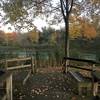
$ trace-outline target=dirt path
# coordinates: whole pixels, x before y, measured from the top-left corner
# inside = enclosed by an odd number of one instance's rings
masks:
[[[77,97],[80,98],[77,95],[73,94],[69,88],[68,87],[63,77],[63,74],[60,72],[57,72],[53,73],[39,73],[31,76],[27,82],[24,86],[19,82],[18,81],[15,83],[14,90],[13,100],[88,100],[85,98],[75,99]],[[71,98],[75,98],[73,99]]]

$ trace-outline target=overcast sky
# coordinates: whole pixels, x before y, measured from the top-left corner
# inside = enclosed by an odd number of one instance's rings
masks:
[[[43,20],[39,18],[38,18],[34,21],[34,25],[41,31],[42,27],[46,27],[44,26],[48,27],[49,25]],[[8,23],[7,25],[3,25],[2,21],[1,23],[0,21],[0,30],[2,30],[6,32],[11,32],[15,31],[13,26],[10,26],[12,25]],[[62,24],[58,25],[52,25],[53,28],[58,29],[60,29],[58,28],[65,26]],[[55,5],[56,3],[56,2],[60,1],[58,0],[53,0],[54,2]],[[0,13],[1,11],[3,15],[4,14],[1,10]],[[0,19],[1,21],[1,16]],[[25,31],[27,30],[22,30]]]
[[[39,18],[38,18],[34,21],[34,25],[41,31],[41,28],[46,26],[47,28],[49,26],[45,21]],[[13,27],[9,24],[8,24],[4,26],[3,25],[0,21],[0,29],[5,31],[6,32],[10,32],[15,31],[14,28],[15,27]],[[53,28],[58,29],[65,26],[63,25],[65,24],[61,23],[58,25],[52,25]],[[61,0],[53,0],[54,3],[52,4],[57,5],[55,4]],[[25,29],[24,31],[26,31]],[[80,0],[80,1],[81,1],[82,0]],[[1,11],[0,10],[0,12],[1,12]]]

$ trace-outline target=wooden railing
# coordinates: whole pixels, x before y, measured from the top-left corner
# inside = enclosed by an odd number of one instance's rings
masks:
[[[1,63],[5,64],[5,68],[3,68],[5,73],[3,74],[5,75],[0,76],[0,82],[1,86],[3,83],[5,85],[6,82],[6,86],[2,88],[5,89],[6,92],[5,93],[3,97],[0,97],[0,100],[7,100],[5,99],[9,100],[13,100],[12,97],[13,99],[12,94],[12,90],[13,86],[12,82],[13,78],[12,80],[13,76],[13,73],[12,72],[20,69],[21,70],[27,68],[28,68],[28,72],[25,78],[24,77],[24,81],[23,79],[22,82],[23,86],[27,81],[31,74],[35,72],[35,69],[33,59],[32,57],[29,57],[25,58],[16,58],[5,60],[1,60],[0,63]],[[18,65],[17,66],[13,64],[18,63]],[[0,92],[3,92],[1,91],[2,87],[1,89],[2,85],[0,88]],[[12,65],[13,66],[9,66],[10,62]],[[27,62],[28,60],[28,65],[27,63],[23,63],[23,62]]]
[[[95,77],[97,78],[95,82],[95,78],[94,80],[95,76],[94,72],[98,71],[95,69],[95,64],[99,64],[100,66],[100,62],[94,61],[92,60],[80,59],[68,57],[64,57],[65,64],[67,60],[71,61],[82,62],[88,63],[91,67],[90,69],[86,68],[79,67],[72,65],[68,64],[70,65],[65,65],[66,68],[67,66],[67,73],[68,71],[68,67],[80,69],[85,70],[91,72],[92,84],[92,88],[93,96],[96,96],[98,92],[98,88],[99,80],[100,77]]]
[[[32,57],[26,57],[26,58],[13,58],[13,59],[9,59],[5,61],[5,68],[6,68],[6,70],[17,70],[17,69],[24,69],[24,68],[28,68],[31,69],[32,73],[34,73],[34,63],[33,63],[33,60]],[[13,64],[14,62],[19,63],[17,66],[16,65],[13,65],[13,66],[9,66],[9,63],[12,63]],[[21,63],[22,62],[24,61],[25,62],[29,61],[28,65],[27,63],[26,64],[25,63]],[[21,63],[21,64],[20,63]]]
[[[7,70],[14,70],[23,68],[27,68],[28,67],[29,68],[30,67],[31,69],[32,63],[28,64],[16,65],[18,66],[14,65],[12,67],[8,65],[10,64],[8,63],[12,63],[13,65],[14,62],[18,63],[24,61],[28,61],[32,62],[32,58],[30,57],[26,58],[15,58],[6,60],[5,67]]]
[[[27,75],[26,76],[23,81],[23,85],[24,85],[30,76],[32,74],[36,72],[35,69],[35,65],[33,61],[33,58],[31,57],[27,57],[25,58],[17,58],[9,59],[5,61],[5,67],[7,71],[12,71],[21,70],[27,68],[29,69],[27,70],[29,70]],[[17,67],[16,65],[10,66],[9,67],[10,62],[12,65],[14,62],[18,63]],[[28,61],[28,65],[27,63],[25,65],[25,61],[26,62]],[[23,64],[23,62],[24,62],[24,63]]]

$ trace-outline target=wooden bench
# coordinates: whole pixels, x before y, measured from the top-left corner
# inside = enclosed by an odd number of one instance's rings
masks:
[[[79,72],[69,71],[68,70],[67,77],[68,81],[72,89],[74,89],[74,92],[76,92],[80,95],[89,93],[88,92],[89,90],[90,92],[92,88],[90,87],[92,87],[91,80],[91,79],[83,77]]]

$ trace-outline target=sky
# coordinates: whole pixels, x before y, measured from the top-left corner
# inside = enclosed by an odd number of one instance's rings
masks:
[[[38,27],[37,28],[41,31],[42,31],[42,27],[48,27],[50,26],[46,23],[47,22],[43,20],[38,18],[38,20],[37,18],[34,22],[34,25]],[[64,23],[60,23],[62,24],[54,25],[50,25],[52,28],[59,29],[62,27],[64,27]]]
[[[12,26],[10,25],[12,24],[2,25],[2,23],[0,23],[0,30],[2,30],[7,33],[7,32],[11,32],[15,31],[14,27]],[[37,28],[38,26],[38,28],[41,32],[42,28],[43,27],[48,26],[46,22],[40,19],[38,19],[34,21],[34,24]],[[24,31],[26,31],[25,29]]]
[[[36,26],[38,30],[42,31],[43,26],[44,27],[48,27],[50,26],[46,23],[47,22],[39,18],[37,19],[33,22],[35,26]],[[6,33],[14,32],[15,30],[13,26],[10,25],[12,24],[9,24],[5,25],[5,26],[0,23],[0,30],[2,30]],[[58,25],[51,25],[50,27],[57,29],[59,29],[63,27],[64,27],[64,23],[62,23]],[[27,30],[23,30],[23,32],[27,32]]]
[[[15,31],[13,27],[13,25],[12,27],[9,23],[8,25],[2,26],[0,24],[0,30],[2,30],[6,33],[9,33]],[[9,28],[10,26],[11,28],[12,29]]]
[[[34,23],[34,24],[37,28],[38,29],[41,31],[42,31],[42,27],[49,27],[49,25],[46,23],[47,22],[39,18],[35,20]],[[0,21],[0,30],[2,30],[6,32],[11,32],[15,31],[14,27],[9,24],[5,25],[3,25]],[[56,29],[58,29],[64,27],[64,23],[60,23],[62,24],[54,25],[50,26],[52,27]],[[53,0],[54,3],[52,4],[55,4],[60,0]],[[83,0],[78,0],[81,2]],[[1,21],[1,16],[0,19]],[[22,30],[25,31],[27,30]],[[0,12],[1,14],[1,10]],[[3,15],[3,12],[2,13]]]
[[[47,22],[42,19],[39,18],[37,19],[33,22],[34,24],[37,28],[38,29],[41,31],[42,31],[42,27],[48,27],[50,26],[46,23]],[[6,33],[7,33],[15,31],[15,30],[13,26],[10,26],[12,25],[8,23],[7,25],[3,25],[0,21],[0,30],[2,30]],[[64,26],[64,24],[60,24],[58,25],[51,25],[53,26],[49,25],[52,27],[56,29],[58,29]],[[55,5],[57,1],[58,3],[58,0],[54,0],[55,1],[53,1]],[[25,31],[26,32],[28,30],[23,30],[23,33]],[[0,19],[1,21],[1,16]],[[1,10],[0,12],[1,14]],[[3,15],[3,12],[2,13]]]

